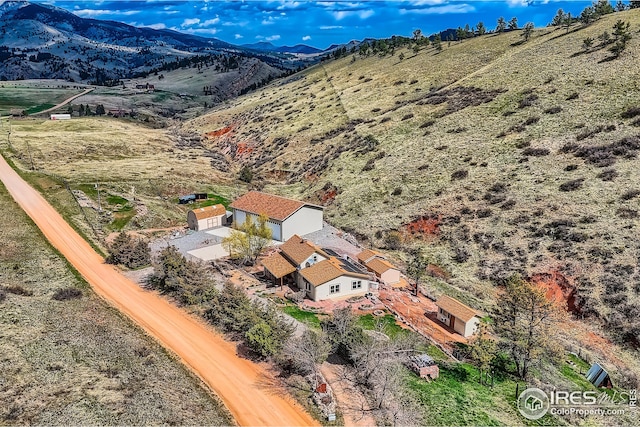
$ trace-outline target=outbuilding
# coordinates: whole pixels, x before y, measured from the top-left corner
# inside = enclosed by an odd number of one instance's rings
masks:
[[[268,219],[267,224],[272,231],[272,239],[279,241],[285,241],[294,235],[304,235],[323,229],[323,207],[309,203],[256,191],[250,191],[234,201],[230,206],[233,211],[234,222],[239,225],[244,223],[247,217],[251,217],[256,223],[260,215],[266,215]]]
[[[226,225],[226,216],[227,218],[226,208],[221,204],[216,204],[216,205],[199,208],[189,211],[187,215],[187,220],[189,228],[196,231],[199,231],[212,228],[219,227]]]
[[[474,334],[480,321],[478,312],[457,300],[449,296],[443,295],[435,303],[438,308],[438,312],[437,316],[438,320],[448,326],[461,335],[466,338]]]

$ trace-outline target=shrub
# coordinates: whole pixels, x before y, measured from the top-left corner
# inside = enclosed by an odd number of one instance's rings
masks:
[[[115,237],[112,243],[108,245],[109,255],[106,261],[111,264],[119,264],[124,265],[129,268],[138,268],[150,264],[151,260],[151,253],[148,244],[141,238],[134,239],[127,233],[123,231]]]
[[[640,190],[631,190],[620,196],[621,200],[625,201],[630,200],[640,195]]]
[[[526,156],[536,156],[536,157],[549,155],[550,154],[550,150],[546,148],[534,148],[530,147],[523,150],[522,154]]]
[[[247,165],[242,168],[239,175],[239,180],[240,180],[244,182],[249,183],[253,180],[254,175],[252,170],[250,166]]]
[[[56,291],[52,297],[53,300],[62,301],[74,299],[78,299],[82,297],[82,291],[76,288],[64,288]]]
[[[636,210],[631,209],[627,208],[619,208],[616,213],[620,218],[625,219],[634,219],[638,217],[638,211]]]
[[[559,106],[554,106],[556,107],[551,107],[544,110],[544,113],[547,114],[556,114],[561,112],[562,110],[563,109]]]
[[[401,120],[404,121],[410,119],[414,117],[414,114],[412,113],[410,113],[403,116]]]
[[[466,132],[468,129],[465,127],[460,127],[456,128],[447,130],[447,133],[457,134],[458,133]]]
[[[454,180],[459,180],[464,179],[468,177],[468,171],[466,170],[458,170],[454,172],[453,172],[451,176],[451,179]]]
[[[435,125],[435,120],[428,120],[419,126],[421,127],[419,128],[426,128],[432,126],[434,123]]]
[[[572,171],[578,169],[578,165],[574,164],[569,164],[571,165],[566,166],[564,170],[567,171]]]
[[[540,118],[536,116],[532,116],[532,117],[527,118],[527,120],[523,123],[525,126],[532,125],[536,123],[540,120]]]
[[[11,285],[9,286],[2,286],[1,285],[0,290],[16,295],[25,296],[32,296],[33,292],[30,290],[24,288],[23,286],[19,285]]]
[[[621,117],[624,118],[633,118],[640,115],[640,107],[631,107],[621,114]]]
[[[0,303],[2,303],[6,298],[6,292],[4,290],[0,289]]]
[[[598,178],[599,178],[604,181],[612,181],[617,178],[618,174],[618,172],[614,169],[605,169],[605,170],[601,172],[598,174]]]
[[[397,196],[402,194],[402,189],[401,187],[397,187],[393,190],[392,194],[393,196]]]
[[[581,178],[573,180],[564,183],[559,186],[560,191],[566,192],[573,191],[574,191],[582,187],[583,183],[585,179],[584,178]]]
[[[530,94],[520,101],[518,107],[521,109],[533,105],[536,100],[538,99],[538,95],[534,94]]]
[[[573,93],[569,95],[566,99],[567,100],[573,100],[578,98],[579,96],[580,95],[576,92],[573,92]]]
[[[586,130],[580,133],[575,138],[579,141],[588,138],[601,132],[604,130],[604,126],[599,126],[594,129],[589,130],[589,129]]]

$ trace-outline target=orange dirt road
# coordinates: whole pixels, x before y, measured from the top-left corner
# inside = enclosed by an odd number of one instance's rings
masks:
[[[177,355],[185,365],[206,383],[221,399],[239,425],[252,426],[266,426],[275,425],[298,426],[319,425],[303,408],[287,396],[270,373],[263,367],[237,356],[233,345],[211,330],[203,323],[151,292],[145,291],[104,261],[65,221],[41,195],[27,184],[0,155],[0,178],[12,196],[32,219],[53,246],[58,249],[91,285],[95,292],[139,325],[165,347]]]

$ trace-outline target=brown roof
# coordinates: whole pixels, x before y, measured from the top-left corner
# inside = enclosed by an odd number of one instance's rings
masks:
[[[268,270],[271,274],[277,278],[280,278],[297,270],[295,266],[294,266],[288,261],[279,253],[275,253],[270,256],[266,258],[262,261],[262,264],[266,270]]]
[[[441,308],[445,311],[465,322],[467,322],[473,318],[473,317],[478,316],[478,312],[455,299],[449,296],[443,295],[436,301],[436,305]]]
[[[255,191],[250,191],[234,201],[229,207],[259,215],[264,213],[271,218],[282,221],[304,206],[308,206],[319,209],[323,209],[322,207],[300,201]]]
[[[216,204],[216,205],[199,208],[192,210],[197,220],[200,220],[206,218],[210,218],[212,217],[226,214],[226,208],[221,204]]]
[[[344,270],[339,260],[334,257],[316,263],[309,267],[300,270],[300,274],[311,284],[316,287],[328,282],[343,275],[354,277],[369,279],[367,275],[349,272]]]
[[[294,235],[285,242],[285,243],[281,245],[280,249],[287,257],[298,265],[299,265],[316,252],[322,255],[326,258],[330,257],[321,249],[311,242],[303,239],[297,235]]]
[[[383,259],[377,257],[372,259],[372,260],[365,264],[367,268],[374,272],[379,276],[385,272],[391,269],[398,269],[387,261]]]
[[[365,263],[369,260],[375,257],[385,258],[382,254],[376,251],[368,249],[364,249],[363,251],[359,253],[357,257],[360,262]]]

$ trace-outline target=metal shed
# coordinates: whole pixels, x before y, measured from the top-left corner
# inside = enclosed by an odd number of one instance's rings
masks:
[[[606,370],[600,365],[598,363],[594,363],[586,374],[586,378],[596,387],[601,387],[612,388],[612,383],[610,377]]]

